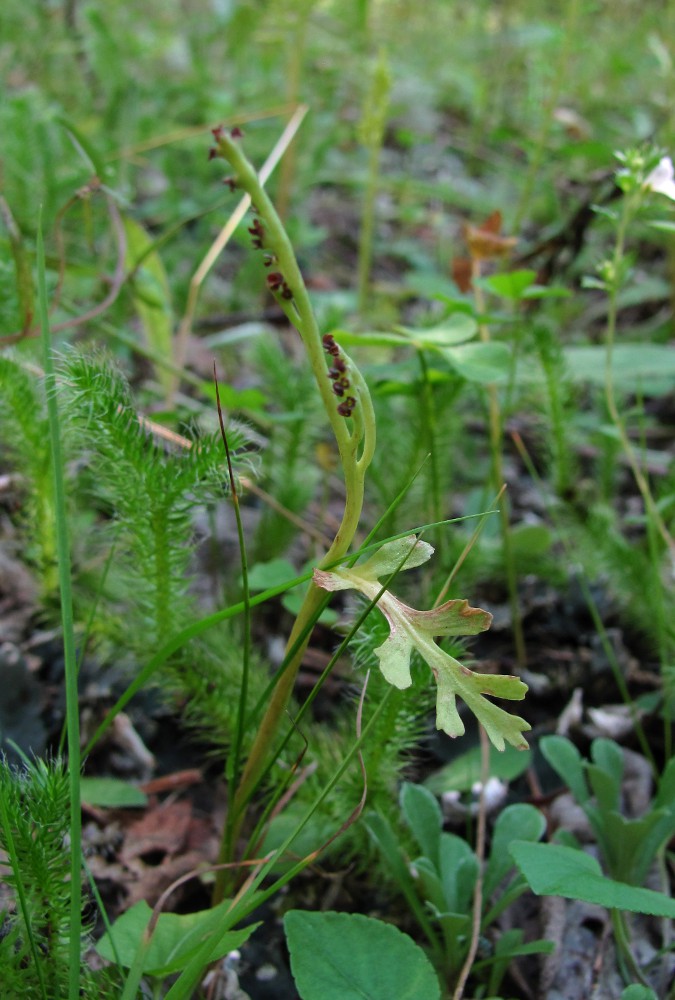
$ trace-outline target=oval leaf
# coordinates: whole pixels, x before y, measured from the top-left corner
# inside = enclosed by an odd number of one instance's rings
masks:
[[[80,782],[82,801],[92,806],[111,808],[120,808],[141,807],[147,804],[147,795],[138,788],[120,779],[108,777],[83,777]]]
[[[302,1000],[418,1000],[440,1000],[440,990],[436,975],[424,952],[406,935],[393,926],[362,915],[330,912],[315,913],[295,910],[285,914],[284,923],[291,959],[291,968]]]
[[[443,355],[461,376],[469,381],[485,384],[504,381],[508,378],[511,366],[511,354],[507,345],[500,342],[481,342],[461,345],[457,347],[443,349]]]
[[[517,865],[535,895],[555,895],[595,904],[608,908],[675,918],[675,901],[662,893],[616,881],[603,875],[596,859],[578,849],[552,844],[535,844],[517,841],[510,845],[509,850]]]

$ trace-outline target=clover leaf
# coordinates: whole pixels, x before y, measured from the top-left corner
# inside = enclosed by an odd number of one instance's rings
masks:
[[[461,697],[485,729],[496,749],[503,750],[506,742],[520,749],[528,748],[522,733],[531,728],[526,721],[503,710],[486,699],[486,695],[511,700],[522,700],[528,688],[518,677],[508,675],[483,675],[470,670],[440,648],[434,641],[434,636],[474,635],[489,628],[493,617],[482,609],[470,607],[466,600],[451,600],[429,611],[419,611],[404,604],[386,589],[380,596],[377,605],[389,624],[390,636],[376,651],[382,673],[387,681],[399,689],[411,686],[410,658],[415,648],[431,669],[437,684],[436,725],[451,737],[462,735],[465,729],[456,707],[456,696]],[[382,587],[379,579],[402,569],[417,567],[427,561],[433,553],[433,547],[411,535],[385,544],[367,561],[353,567],[342,567],[329,571],[314,569],[314,582],[327,591],[357,589],[371,602],[376,599]]]

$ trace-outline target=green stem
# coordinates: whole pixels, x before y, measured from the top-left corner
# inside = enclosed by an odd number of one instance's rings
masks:
[[[74,633],[69,540],[66,512],[66,493],[57,398],[54,391],[55,377],[49,323],[44,242],[40,218],[37,241],[38,289],[44,368],[47,387],[47,402],[54,488],[57,551],[63,632],[69,784],[70,788],[70,858],[69,987],[69,1000],[78,1000],[80,993],[81,910],[81,861],[80,742],[77,667]]]
[[[505,493],[500,503],[500,520],[505,573],[512,625],[512,631],[517,663],[520,669],[526,668],[527,659],[526,649],[517,589],[517,576],[512,541],[508,499]],[[503,465],[502,460],[503,438],[502,417],[497,386],[490,383],[487,387],[489,419],[489,443],[491,459],[491,476],[494,493],[500,493],[503,485]],[[486,305],[483,290],[478,282],[474,280],[474,294],[477,312],[481,316],[485,315]],[[479,330],[481,340],[487,344],[490,340],[489,327],[482,321]],[[474,278],[480,278],[480,262],[473,263]]]
[[[348,416],[341,415],[328,375],[326,352],[305,284],[289,239],[271,201],[252,166],[234,139],[220,130],[216,135],[217,152],[229,161],[235,172],[234,182],[248,193],[258,217],[254,239],[266,253],[271,275],[280,277],[281,283],[268,282],[275,297],[289,320],[299,332],[336,440],[345,478],[346,496],[342,520],[331,546],[321,562],[321,567],[333,563],[347,553],[357,530],[363,506],[365,474],[375,451],[375,418],[368,389],[359,372],[343,351],[339,352],[347,370],[350,387],[345,391],[355,400]],[[289,701],[295,681],[311,632],[311,625],[319,613],[324,594],[311,582],[287,643],[287,651],[295,650],[276,686],[255,738],[231,808],[234,814],[228,838],[233,845],[242,822],[245,808],[264,770],[276,734]],[[214,902],[222,898],[225,880],[221,876],[215,881]]]
[[[434,407],[433,389],[431,384],[427,362],[423,350],[417,352],[421,371],[423,387],[421,399],[421,416],[425,439],[425,450],[429,454],[430,502],[428,514],[432,520],[440,520],[441,501],[440,496],[440,484],[435,437],[436,437],[436,425]]]
[[[671,556],[675,560],[675,541],[666,526],[654,500],[649,483],[639,464],[638,458],[626,430],[625,424],[619,413],[615,395],[613,373],[613,350],[617,329],[618,297],[625,253],[626,234],[630,223],[640,204],[641,191],[624,198],[623,207],[619,222],[615,247],[611,265],[608,293],[608,313],[605,337],[605,397],[608,413],[617,431],[635,481],[642,497],[649,523],[649,534],[652,550],[654,533],[658,532]],[[666,701],[666,710],[664,714],[665,743],[668,748],[672,743],[670,713],[667,709],[668,698]]]
[[[374,68],[370,91],[368,95],[359,129],[363,143],[368,149],[368,168],[364,201],[362,213],[358,255],[358,291],[357,298],[359,315],[363,317],[367,311],[370,288],[370,280],[372,263],[375,219],[375,205],[379,182],[381,154],[384,139],[386,119],[391,81],[385,54],[381,52],[377,63]]]
[[[616,335],[620,282],[618,277],[621,272],[625,253],[625,243],[626,231],[639,203],[636,198],[627,197],[624,202],[624,208],[620,218],[612,264],[612,274],[608,290],[609,295],[607,325],[605,335],[605,400],[610,417],[618,432],[622,447],[627,458],[635,481],[642,496],[646,512],[655,525],[671,555],[675,558],[675,541],[668,530],[660,514],[653,498],[649,484],[639,464],[637,456],[626,431],[624,422],[619,413],[615,396],[613,374],[613,349]]]

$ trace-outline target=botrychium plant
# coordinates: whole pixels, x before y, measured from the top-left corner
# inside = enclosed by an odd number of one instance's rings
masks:
[[[377,579],[404,566],[418,566],[432,555],[430,547],[415,538],[404,539],[393,549],[381,551],[364,564],[341,569],[335,568],[348,554],[362,515],[365,475],[375,450],[375,415],[367,386],[357,367],[331,333],[321,335],[293,249],[271,201],[249,161],[242,152],[240,129],[229,132],[220,128],[214,131],[215,144],[210,155],[227,159],[234,172],[226,181],[232,189],[241,189],[250,197],[255,217],[249,229],[254,248],[262,253],[268,288],[301,337],[323,403],[336,440],[345,482],[346,496],[342,522],[328,551],[320,562],[292,630],[287,645],[288,661],[271,697],[239,784],[233,808],[239,813],[261,773],[286,706],[309,634],[308,626],[322,605],[322,589],[333,590],[355,587],[380,606],[390,623],[393,635],[378,654],[385,677],[400,688],[410,684],[409,665],[410,649],[415,645],[432,668],[438,684],[437,725],[453,736],[464,731],[455,707],[455,696],[459,693],[483,723],[496,746],[503,747],[505,740],[523,747],[522,732],[528,725],[485,701],[483,693],[510,698],[522,698],[527,687],[516,678],[477,676],[441,652],[432,640],[432,635],[471,634],[489,626],[489,614],[468,608],[465,602],[451,602],[431,612],[416,612],[395,601]]]

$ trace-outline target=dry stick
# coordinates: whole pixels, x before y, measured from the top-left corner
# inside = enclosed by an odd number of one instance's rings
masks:
[[[205,256],[191,279],[185,311],[176,337],[174,353],[174,362],[177,367],[183,367],[189,337],[191,333],[197,304],[202,284],[211,270],[215,262],[249,209],[251,202],[250,196],[245,194]],[[309,109],[307,105],[299,105],[264,164],[259,173],[260,182],[264,185],[293,139]]]
[[[297,101],[292,104],[284,104],[261,110],[245,113],[239,113],[231,119],[221,119],[211,125],[200,125],[185,127],[139,143],[133,146],[125,147],[105,158],[105,162],[113,162],[123,159],[130,159],[142,153],[147,152],[203,135],[212,131],[213,127],[244,124],[265,119],[282,117],[295,111],[297,107]]]
[[[478,815],[475,852],[478,862],[478,872],[474,890],[471,941],[465,961],[459,976],[452,1000],[462,1000],[465,987],[477,953],[480,936],[483,899],[483,869],[485,856],[486,834],[486,811],[487,807],[485,790],[489,775],[490,745],[486,732],[483,726],[479,724],[479,732],[481,747],[481,786],[478,804]]]

